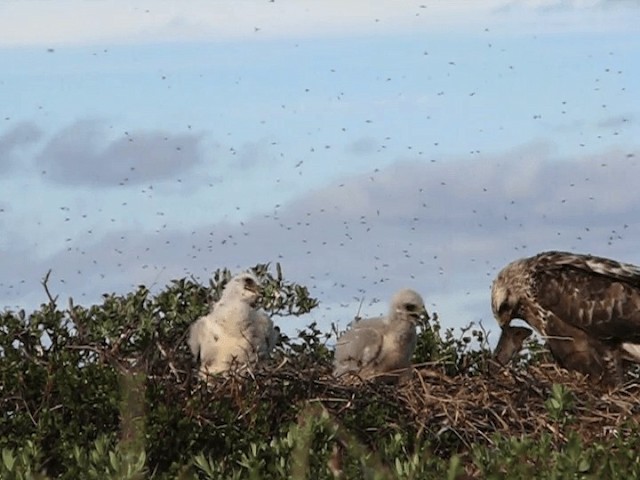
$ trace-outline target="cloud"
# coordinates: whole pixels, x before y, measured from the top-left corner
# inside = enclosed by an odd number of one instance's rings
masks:
[[[607,32],[635,32],[632,18],[637,14],[639,6],[637,2],[622,0],[618,1],[600,0],[505,0],[498,3],[491,8],[494,14],[493,20],[507,31],[515,32],[513,27],[517,25],[517,31],[537,33],[578,32],[600,33]]]
[[[181,2],[143,0],[132,4],[123,0],[112,0],[108,2],[87,2],[83,0],[72,0],[66,3],[69,8],[61,10],[52,2],[38,2],[38,15],[34,16],[31,2],[5,2],[0,20],[0,30],[3,34],[0,46],[34,45],[47,46],[69,44],[141,43],[175,41],[200,41],[238,39],[332,37],[419,31],[448,32],[464,30],[470,27],[485,27],[495,20],[504,21],[503,26],[511,29],[531,12],[541,11],[550,14],[557,10],[566,11],[597,9],[602,13],[605,5],[615,14],[620,8],[611,7],[611,2],[618,7],[635,8],[633,2],[613,2],[579,0],[533,0],[526,2],[515,2],[511,0],[486,0],[470,2],[419,2],[399,4],[394,0],[380,0],[373,2],[362,0],[326,0],[319,2],[312,0],[225,2],[211,2],[204,0]],[[632,18],[616,15],[616,22],[605,22],[600,16],[600,29],[607,25],[609,29],[636,28]],[[563,17],[563,30],[584,23],[584,19]],[[504,19],[504,14],[511,11],[518,13]],[[589,18],[589,25],[597,26],[594,18]]]
[[[243,143],[238,149],[230,147],[231,160],[236,168],[247,170],[260,164],[273,166],[279,159],[271,149],[275,145],[271,145],[265,138],[257,141],[251,141]]]
[[[640,264],[636,241],[640,234],[640,190],[630,187],[630,180],[640,175],[640,162],[630,161],[617,150],[573,159],[554,158],[550,150],[538,145],[528,145],[516,150],[483,159],[452,159],[436,162],[402,161],[376,172],[342,178],[336,183],[304,194],[268,214],[251,217],[240,223],[218,222],[183,230],[180,220],[167,219],[167,226],[154,231],[117,227],[99,239],[85,235],[72,239],[65,250],[37,260],[25,250],[6,252],[10,262],[2,278],[0,296],[6,302],[43,297],[39,279],[52,267],[52,288],[64,298],[69,295],[83,302],[95,302],[104,291],[128,292],[139,283],[159,288],[175,278],[193,275],[204,282],[218,266],[239,270],[263,262],[280,262],[288,279],[308,285],[321,302],[320,308],[309,316],[328,329],[329,321],[340,321],[342,326],[355,315],[360,298],[364,298],[363,315],[381,314],[392,291],[408,286],[423,293],[431,310],[438,311],[445,326],[455,327],[482,320],[488,328],[494,325],[489,304],[489,287],[497,271],[511,260],[551,249],[588,252]],[[285,329],[299,328],[303,321],[286,320]]]
[[[623,127],[627,127],[636,122],[633,114],[626,114],[624,115],[619,115],[611,117],[606,118],[600,121],[596,125],[596,127],[604,129],[618,129]]]
[[[36,161],[39,167],[47,172],[47,178],[59,183],[66,184],[102,186],[106,187],[124,184],[135,184],[155,180],[170,179],[188,171],[203,160],[202,135],[196,134],[177,134],[154,131],[125,132],[120,138],[110,139],[110,132],[104,123],[92,120],[83,120],[66,127],[50,139],[38,156]]]
[[[533,8],[553,8],[553,7],[569,9],[596,9],[613,8],[626,5],[638,7],[638,5],[632,0],[525,0],[523,3],[527,6]]]
[[[612,3],[623,4],[625,2],[612,2],[609,0],[508,0],[502,3],[506,6],[512,6],[523,7],[535,10],[539,10],[547,12],[561,10],[580,10],[607,7]]]
[[[15,160],[18,152],[27,148],[33,145],[41,138],[42,134],[41,130],[34,124],[30,122],[22,122],[10,128],[4,133],[0,134],[0,173],[6,173],[12,169],[15,165]]]
[[[345,149],[348,153],[365,156],[375,153],[379,148],[378,141],[371,137],[362,137],[348,144]]]

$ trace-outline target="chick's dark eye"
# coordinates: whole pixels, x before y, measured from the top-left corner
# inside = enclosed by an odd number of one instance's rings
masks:
[[[244,280],[245,286],[246,287],[255,287],[256,285],[255,281],[252,279],[248,278]]]
[[[413,304],[408,303],[404,305],[405,310],[409,312],[416,312],[418,308],[417,307],[417,306]]]

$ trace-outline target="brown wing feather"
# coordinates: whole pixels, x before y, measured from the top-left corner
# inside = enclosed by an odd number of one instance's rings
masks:
[[[601,275],[611,279],[626,283],[635,286],[640,287],[640,267],[628,263],[624,263],[598,256],[556,251],[549,251],[537,255],[531,258],[536,269],[560,269],[568,267],[597,275]]]
[[[635,274],[627,267],[622,267],[616,262],[598,257],[563,254],[555,264],[548,263],[535,269],[534,277],[535,295],[537,300],[543,308],[551,312],[564,321],[602,340],[623,341],[640,341],[640,286],[628,279],[635,279]]]

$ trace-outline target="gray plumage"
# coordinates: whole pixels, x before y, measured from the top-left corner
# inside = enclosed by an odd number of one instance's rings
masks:
[[[565,368],[579,371],[608,383],[619,383],[623,376],[623,361],[640,362],[640,267],[596,256],[552,251],[515,261],[506,266],[497,276],[492,287],[492,310],[499,324],[503,329],[514,319],[523,319],[543,337],[556,361]]]
[[[371,319],[366,319],[352,322],[351,327],[338,338],[335,351],[334,370],[334,376],[340,376],[348,372],[354,373],[365,379],[375,377],[388,382],[398,380],[400,372],[389,374],[389,372],[408,368],[415,349],[417,340],[416,323],[426,312],[423,299],[416,291],[404,289],[396,293],[392,299],[388,315]]]
[[[235,366],[253,365],[269,356],[276,343],[278,334],[270,318],[262,311],[254,308],[261,294],[261,286],[256,276],[251,273],[242,273],[232,278],[225,287],[220,298],[213,306],[210,313],[196,320],[190,328],[188,342],[191,352],[199,362],[201,374],[205,376],[229,371]]]

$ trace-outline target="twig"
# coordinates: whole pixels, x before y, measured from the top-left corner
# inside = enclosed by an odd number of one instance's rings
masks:
[[[168,363],[170,369],[173,374],[176,378],[178,381],[180,378],[179,374],[172,361],[169,360]],[[158,340],[155,341],[156,345],[158,349],[164,358],[169,359],[169,357],[165,350]]]
[[[41,282],[43,286],[47,296],[49,300],[49,303],[52,309],[56,309],[56,303],[58,298],[57,294],[54,298],[51,294],[48,287],[48,282],[50,275],[52,271],[50,268]]]

